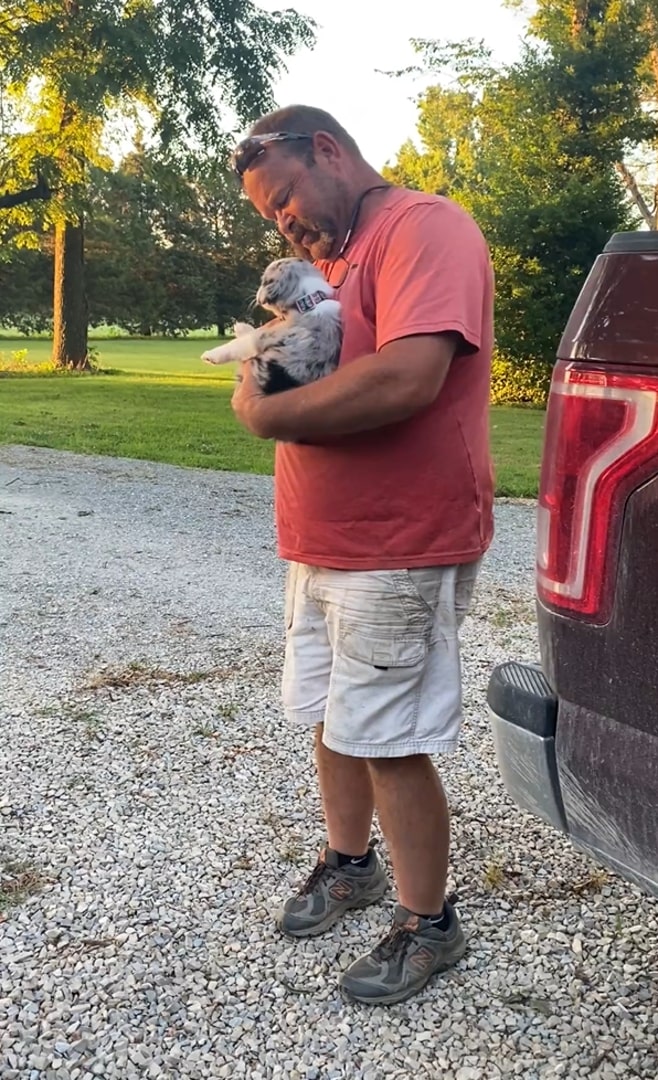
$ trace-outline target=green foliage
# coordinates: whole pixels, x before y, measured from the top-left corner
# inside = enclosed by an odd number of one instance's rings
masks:
[[[508,6],[526,10],[529,16],[529,31],[535,40],[549,47],[556,60],[562,63],[565,72],[571,72],[574,58],[586,93],[593,88],[600,98],[595,117],[600,146],[610,148],[605,135],[614,135],[614,128],[628,118],[628,108],[635,110],[636,132],[625,131],[626,143],[615,158],[615,168],[628,196],[646,226],[653,230],[658,229],[658,189],[656,185],[658,156],[658,0],[536,0],[531,4],[518,0],[506,0]],[[604,85],[598,80],[595,65],[587,66],[587,57],[594,54],[606,56],[611,67],[617,67],[618,78]],[[628,62],[626,72],[621,70],[619,59],[625,52]],[[641,113],[636,110],[638,95],[642,106]],[[586,85],[589,76],[594,76],[594,85]],[[630,86],[630,99],[625,95]]]
[[[396,181],[423,190],[450,195],[474,215],[490,243],[497,277],[497,345],[499,353],[494,378],[496,400],[541,402],[549,372],[566,320],[593,262],[613,232],[635,227],[637,221],[622,185],[618,165],[627,149],[655,135],[655,120],[642,108],[648,39],[639,4],[620,5],[617,0],[577,6],[582,17],[575,33],[567,19],[567,0],[541,3],[555,36],[526,44],[519,62],[496,70],[486,49],[479,42],[415,42],[425,70],[436,71],[441,80],[420,98],[418,130],[422,149],[406,143],[388,175]],[[548,35],[547,24],[534,20],[534,32]]]
[[[291,10],[268,12],[248,0],[87,0],[6,0],[0,11],[0,72],[14,120],[23,123],[25,130],[19,131],[16,121],[4,129],[8,156],[5,187],[32,177],[37,166],[63,196],[46,213],[57,213],[62,204],[72,213],[76,195],[84,188],[87,166],[107,164],[100,144],[105,122],[118,113],[135,116],[135,110],[154,119],[156,137],[162,144],[186,153],[192,145],[220,148],[235,116],[245,123],[272,105],[271,84],[296,48],[314,41],[314,23]],[[16,220],[29,221],[30,207],[18,210]]]
[[[0,261],[0,326],[10,326],[25,334],[52,329],[52,255],[51,244],[46,236],[39,249],[23,248],[8,244]]]
[[[50,359],[31,360],[28,350],[24,348],[12,351],[8,353],[0,351],[0,375],[43,375],[50,374],[56,370]]]
[[[271,85],[293,51],[314,41],[314,23],[291,10],[267,11],[248,0],[37,0],[7,0],[0,8],[0,87],[4,104],[0,137],[0,191],[23,191],[40,174],[57,195],[43,203],[28,202],[2,213],[3,238],[38,249],[40,234],[55,226],[54,355],[62,365],[84,366],[87,362],[82,233],[90,170],[111,168],[102,140],[108,121],[120,117],[148,127],[155,142],[182,160],[200,148],[220,156],[225,148],[227,128],[252,119],[273,105]],[[168,295],[167,302],[175,310],[180,297]],[[193,269],[188,251],[186,270]]]
[[[129,154],[115,171],[90,170],[86,219],[86,271],[88,308],[91,325],[109,324],[138,335],[168,334],[173,336],[215,326],[221,335],[235,320],[263,316],[248,309],[265,265],[279,253],[281,240],[271,224],[256,215],[225,168],[212,158],[190,161],[184,170],[179,163],[139,148]],[[36,250],[6,246],[4,261],[0,262],[0,324],[29,334],[52,328],[52,239],[47,233]]]
[[[496,352],[492,362],[491,401],[493,405],[505,405],[545,407],[551,380],[552,366],[538,362],[526,362],[505,358]]]

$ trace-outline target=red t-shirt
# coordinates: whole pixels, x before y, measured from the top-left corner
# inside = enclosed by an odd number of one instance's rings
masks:
[[[455,356],[437,400],[424,410],[403,422],[318,445],[276,444],[275,497],[279,555],[286,560],[339,569],[394,569],[465,563],[480,558],[493,537],[493,475],[489,447],[489,409],[494,290],[493,273],[487,245],[476,223],[460,206],[446,198],[393,188],[348,250],[350,270],[339,292],[345,328],[340,365],[376,352],[388,343],[411,335],[458,331],[468,345]]]

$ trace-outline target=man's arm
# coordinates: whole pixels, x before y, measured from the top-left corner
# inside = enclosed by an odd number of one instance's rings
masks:
[[[261,438],[285,441],[308,440],[315,441],[374,429],[405,420],[432,403],[439,394],[460,341],[460,334],[448,332],[431,335],[415,335],[388,343],[379,353],[365,356],[341,367],[334,373],[304,387],[269,396],[263,395],[246,367],[233,399],[233,407],[239,420],[255,435]]]

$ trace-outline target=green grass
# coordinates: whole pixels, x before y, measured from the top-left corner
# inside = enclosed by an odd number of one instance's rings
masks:
[[[135,375],[170,375],[179,378],[194,378],[231,381],[232,373],[204,364],[200,359],[201,353],[220,339],[214,338],[209,341],[201,339],[116,338],[90,341],[91,348],[97,352],[99,365],[103,368]],[[16,351],[27,351],[28,362],[37,364],[49,360],[51,353],[51,341],[47,339],[14,339],[0,339],[0,354],[7,356]]]
[[[536,498],[538,493],[539,471],[543,439],[545,413],[540,409],[505,406],[494,406],[491,410],[491,440],[496,472],[496,494],[500,496]]]
[[[0,443],[15,443],[107,455],[242,472],[272,473],[273,445],[251,437],[235,422],[230,405],[233,382],[231,369],[205,366],[198,358],[204,346],[198,339],[169,340],[151,339],[109,339],[98,342],[99,364],[116,374],[6,377],[0,379]],[[499,496],[536,497],[544,416],[541,411],[507,407],[492,407],[492,440]],[[28,349],[28,359],[35,363],[49,359],[50,343],[43,339],[4,339],[0,344],[0,352]]]

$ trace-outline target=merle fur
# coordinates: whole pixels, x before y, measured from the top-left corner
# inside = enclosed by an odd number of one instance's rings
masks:
[[[305,260],[292,258],[274,261],[265,269],[257,295],[257,302],[277,316],[278,321],[257,329],[238,323],[235,340],[203,354],[210,363],[221,363],[251,359],[256,379],[265,394],[275,393],[305,385],[329,374],[338,366],[342,342],[342,327],[340,305],[319,270]],[[294,305],[301,297],[318,291],[324,292],[327,298],[319,306],[308,312],[299,312]]]

